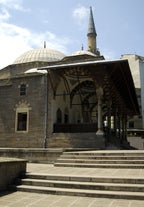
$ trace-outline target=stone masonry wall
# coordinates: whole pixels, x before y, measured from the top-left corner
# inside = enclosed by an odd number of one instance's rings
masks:
[[[18,159],[12,158],[14,159],[10,158],[2,158],[1,156],[0,161],[0,191],[8,190],[8,187],[12,184],[14,183],[15,179],[16,179],[21,176],[25,174],[26,170],[26,162],[27,161]]]
[[[43,147],[44,143],[45,131],[45,95],[46,91],[45,86],[45,77],[41,75],[33,75],[29,76],[24,76],[10,80],[8,85],[2,86],[0,86],[0,147],[32,147],[30,148],[37,147]],[[22,104],[26,104],[29,109],[29,121],[28,132],[23,132],[17,131],[15,130],[16,116],[16,111],[17,107]],[[21,83],[25,83],[27,86],[27,94],[23,96],[20,96],[19,91],[19,87]]]

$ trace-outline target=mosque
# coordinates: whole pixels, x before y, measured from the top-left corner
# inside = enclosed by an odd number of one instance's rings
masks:
[[[105,149],[108,143],[112,143],[124,147],[128,147],[127,136],[127,116],[139,115],[139,109],[133,80],[128,62],[126,59],[106,61],[97,48],[97,35],[94,22],[92,8],[90,8],[90,12],[87,37],[88,41],[88,50],[77,51],[71,55],[67,56],[58,51],[46,48],[46,44],[43,49],[34,49],[25,53],[16,59],[14,63],[0,70],[0,147],[23,148],[92,148]]]

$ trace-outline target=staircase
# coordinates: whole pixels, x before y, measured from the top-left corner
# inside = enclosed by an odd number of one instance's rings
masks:
[[[81,148],[87,149],[85,148],[94,149],[105,149],[105,140],[101,138],[96,137],[96,135],[97,134],[88,132],[89,133],[54,133],[50,136],[48,140],[48,145],[46,145],[50,148],[70,148],[74,149]]]
[[[55,171],[58,168],[63,169],[61,170],[69,169],[68,173],[64,175],[62,174],[55,174],[49,173],[45,174],[27,173],[25,178],[21,180],[20,185],[16,186],[17,191],[23,191],[30,192],[51,194],[66,195],[76,196],[99,197],[104,198],[123,199],[127,199],[144,200],[144,177],[138,177],[138,175],[127,177],[122,176],[114,177],[106,174],[105,175],[97,175],[95,172],[95,175],[70,175],[70,170],[74,168],[76,172],[81,166],[81,170],[89,170],[93,168],[101,170],[105,168],[113,170],[114,169],[121,170],[132,169],[143,170],[144,166],[144,151],[96,151],[92,151],[86,152],[82,151],[80,152],[64,152],[60,157],[55,163],[53,167]]]
[[[144,151],[143,153],[138,151],[114,151],[108,150],[110,151],[103,151],[79,152],[64,152],[57,160],[54,165],[56,166],[63,167],[79,167],[98,168],[136,168],[143,169],[144,167]]]

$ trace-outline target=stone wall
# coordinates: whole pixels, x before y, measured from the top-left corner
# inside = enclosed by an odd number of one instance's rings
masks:
[[[63,150],[63,149],[58,148],[58,149],[38,149],[30,148],[32,149],[24,148],[0,148],[0,157],[5,157],[18,158],[28,160],[29,162],[42,163],[52,163],[62,154]]]
[[[15,159],[9,158],[2,158],[1,156],[0,161],[0,191],[3,191],[8,190],[9,186],[14,183],[15,179],[16,179],[21,176],[26,172],[26,160]]]
[[[26,76],[24,75],[20,78],[16,78],[11,79],[8,85],[0,86],[0,147],[30,147],[28,148],[42,147],[44,146],[45,132],[45,95],[46,91],[45,86],[45,77],[40,75]],[[28,108],[28,127],[27,131],[16,131],[16,112],[18,107]],[[19,86],[24,82],[27,86],[27,91],[26,95],[20,97],[19,90]]]

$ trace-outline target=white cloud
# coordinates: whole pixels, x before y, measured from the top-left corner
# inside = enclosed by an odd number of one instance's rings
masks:
[[[7,66],[9,64],[11,64],[18,55],[18,51],[19,53],[29,49],[30,48],[29,44],[25,40],[29,35],[29,31],[25,29],[19,27],[15,25],[7,23],[11,16],[10,14],[10,10],[20,10],[20,11],[24,10],[22,6],[22,0],[0,0],[0,25],[1,23],[0,30],[0,43],[1,47],[0,52],[0,68]]]
[[[55,49],[61,51],[66,54],[67,53],[66,49],[66,45],[70,42],[70,40],[66,38],[60,38],[50,32],[41,33],[33,32],[25,28],[20,27],[13,24],[10,24],[6,22],[2,22],[1,24],[0,31],[0,43],[1,47],[0,54],[1,57],[0,62],[0,68],[2,68],[8,65],[13,63],[13,62],[18,56],[27,51],[33,48],[42,48],[45,40],[47,41],[47,47]]]
[[[85,6],[80,6],[73,11],[73,16],[77,23],[81,26],[83,26],[83,22],[88,18],[89,9],[84,7]]]
[[[1,47],[0,52],[0,69],[8,65],[13,63],[15,59],[23,53],[33,48],[42,48],[45,40],[46,42],[47,40],[47,47],[50,48],[58,50],[66,54],[67,54],[66,45],[70,43],[72,41],[67,38],[62,38],[54,34],[49,31],[43,32],[39,32],[31,31],[30,29],[21,27],[11,23],[10,24],[8,20],[11,18],[11,9],[14,10],[21,10],[25,11],[25,7],[24,9],[22,5],[23,0],[0,0],[0,43]]]
[[[0,5],[5,8],[10,9],[18,10],[22,11],[26,10],[22,7],[23,0],[0,0]]]
[[[0,8],[0,22],[3,21],[5,21],[9,19],[10,17],[10,15],[8,11],[4,8]]]
[[[26,39],[28,36],[28,32],[23,29],[19,28],[14,25],[11,25],[6,23],[2,23],[1,25],[0,32],[0,43],[1,47],[0,54],[1,58],[0,63],[0,68],[4,67],[10,64],[14,61],[16,57],[25,51],[30,49],[30,47]],[[27,35],[24,34],[27,33]]]

